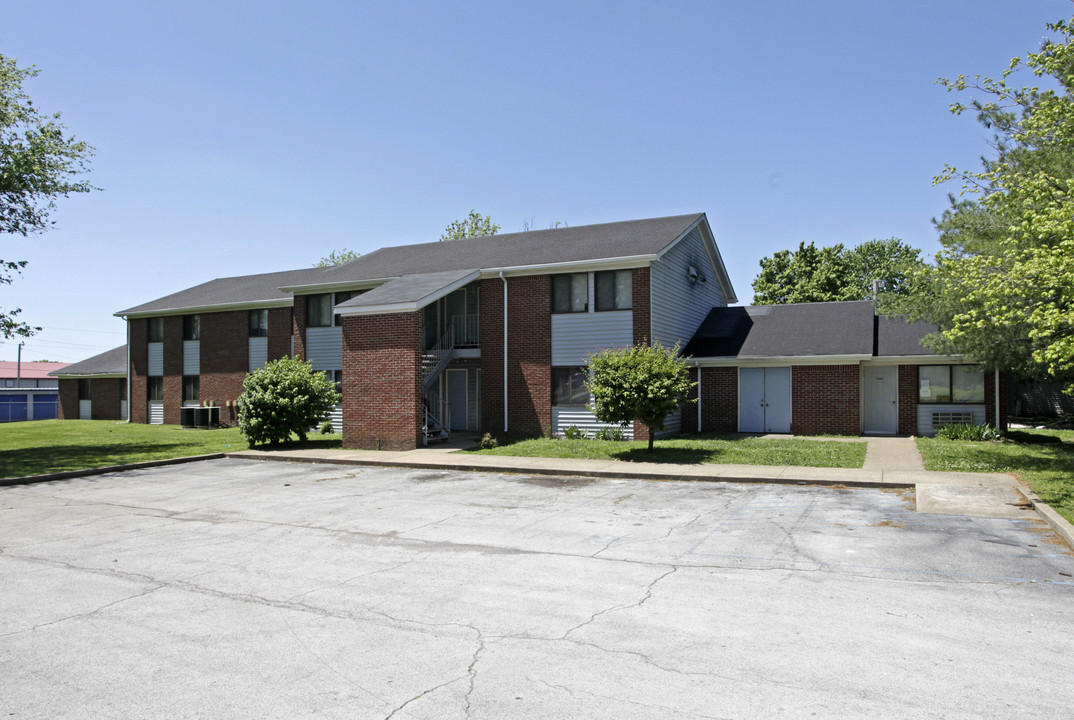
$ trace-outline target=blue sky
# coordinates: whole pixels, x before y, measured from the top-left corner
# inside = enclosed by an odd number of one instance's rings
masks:
[[[302,267],[341,247],[367,253],[381,246],[434,241],[448,223],[477,208],[510,231],[559,221],[574,225],[705,211],[741,301],[748,304],[760,258],[803,241],[826,245],[897,236],[930,254],[938,248],[931,219],[943,211],[950,188],[931,185],[945,163],[975,168],[987,134],[967,115],[957,119],[946,110],[953,97],[933,83],[940,76],[1001,73],[1011,58],[1039,48],[1047,23],[1074,14],[1068,0],[649,2],[232,2],[121,2],[57,0],[8,4],[0,30],[0,52],[43,71],[27,88],[42,109],[61,112],[68,128],[97,148],[90,179],[104,191],[60,201],[54,230],[32,238],[4,237],[4,257],[31,261],[22,278],[0,290],[0,307],[22,306],[26,320],[46,330],[26,343],[23,358],[76,361],[124,342],[124,326],[112,313],[213,278]],[[0,359],[15,360],[17,342],[0,343]]]

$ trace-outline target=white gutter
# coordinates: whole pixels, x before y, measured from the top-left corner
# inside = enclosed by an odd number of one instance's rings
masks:
[[[508,433],[508,295],[507,280],[504,276],[504,272],[500,271],[499,276],[503,283],[504,299],[503,316],[503,333],[504,337],[503,344],[503,390],[504,424],[504,433]]]
[[[701,427],[702,423],[701,392],[701,385],[702,375],[700,362],[695,360],[695,365],[697,369],[697,431],[699,434],[702,432]]]
[[[995,429],[998,434],[1002,432],[1000,425],[1000,372],[998,368],[994,371],[995,377]]]

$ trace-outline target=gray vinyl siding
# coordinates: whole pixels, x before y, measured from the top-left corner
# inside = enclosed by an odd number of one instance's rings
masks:
[[[183,375],[200,375],[200,341],[197,340],[183,341]]]
[[[633,310],[620,311],[553,314],[551,318],[551,345],[553,366],[580,366],[586,364],[586,356],[590,353],[604,349],[628,347],[633,344]]]
[[[150,342],[148,345],[148,359],[147,374],[150,376],[163,376],[163,342]]]
[[[312,363],[313,369],[319,371],[332,371],[342,369],[342,327],[311,327],[306,329],[306,360]]]
[[[617,427],[617,424],[601,423],[586,407],[574,406],[552,406],[553,424],[553,433],[561,434],[572,425],[585,432],[588,437],[593,437],[598,430],[605,427]],[[633,428],[632,423],[623,428],[626,440],[633,440]]]
[[[249,371],[252,372],[262,368],[267,364],[268,352],[268,337],[249,337]]]
[[[726,298],[703,242],[700,232],[695,228],[662,257],[651,264],[651,330],[654,341],[669,347],[680,341],[684,346],[691,338],[713,307],[726,306]],[[691,284],[688,280],[688,269],[692,264],[707,281]]]
[[[977,425],[986,423],[985,405],[981,404],[968,404],[964,405],[952,404],[919,404],[917,410],[917,435],[930,436],[935,434],[937,428],[933,425],[933,413],[972,413],[972,423]]]

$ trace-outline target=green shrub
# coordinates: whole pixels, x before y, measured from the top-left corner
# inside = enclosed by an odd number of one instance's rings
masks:
[[[952,440],[979,441],[989,441],[996,440],[998,436],[994,428],[986,424],[975,425],[961,424],[947,424],[938,428],[935,437]]]
[[[580,429],[576,425],[571,425],[564,430],[564,438],[569,440],[584,439],[586,438],[586,432]]]
[[[246,376],[243,383],[243,391],[238,400],[240,430],[251,447],[258,442],[274,445],[288,441],[293,434],[301,441],[305,441],[309,430],[318,426],[340,399],[333,382],[323,373],[313,371],[310,363],[289,356],[270,362],[264,367]]]
[[[480,445],[481,449],[492,449],[498,447],[498,443],[497,439],[493,437],[490,433],[485,433],[480,441]]]
[[[320,426],[320,434],[325,435],[329,435],[334,434],[334,428],[331,420],[326,419]]]
[[[625,441],[625,434],[622,426],[601,427],[595,434],[595,439],[607,441]]]

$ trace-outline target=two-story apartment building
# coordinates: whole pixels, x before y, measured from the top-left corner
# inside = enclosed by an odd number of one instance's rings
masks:
[[[960,365],[958,358],[935,358],[919,344],[926,327],[876,317],[871,303],[824,303],[805,306],[727,307],[738,301],[704,213],[383,248],[340,266],[217,279],[117,313],[128,320],[129,415],[133,422],[177,423],[183,405],[217,405],[224,423],[237,422],[236,404],[245,375],[275,358],[295,354],[337,381],[343,398],[332,419],[347,448],[407,449],[454,431],[479,431],[501,436],[549,435],[573,425],[590,432],[601,426],[587,408],[585,356],[594,351],[640,343],[681,344],[697,370],[701,403],[668,419],[667,430],[821,433],[922,433],[946,418],[1002,421],[994,411],[999,382],[988,392],[982,371]],[[635,424],[626,434],[644,440],[649,429]]]

